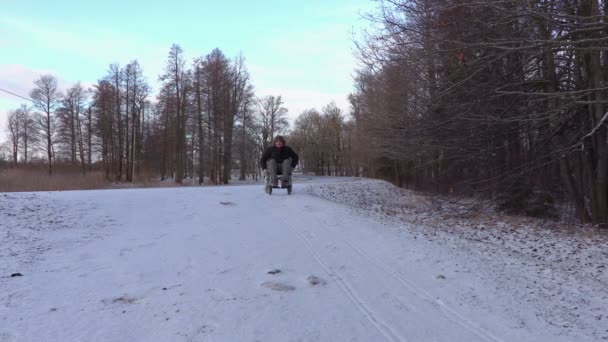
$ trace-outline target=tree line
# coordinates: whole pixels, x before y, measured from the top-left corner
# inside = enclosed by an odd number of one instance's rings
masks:
[[[487,0],[482,1],[420,0],[380,0],[376,11],[366,16],[372,26],[357,42],[358,57],[362,66],[356,71],[355,90],[350,96],[355,132],[363,141],[359,148],[368,158],[362,165],[367,175],[389,179],[398,185],[435,192],[475,194],[499,200],[508,194],[507,204],[524,208],[539,193],[554,194],[564,192],[583,222],[608,223],[608,20],[608,3],[604,0]],[[542,196],[547,202],[552,197]]]
[[[494,200],[498,209],[509,212],[540,216],[555,216],[559,204],[572,203],[581,222],[608,224],[608,6],[606,0],[486,0],[482,1],[422,0],[379,0],[376,10],[365,16],[371,25],[356,41],[356,53],[361,66],[355,72],[355,87],[349,98],[352,109],[348,118],[330,104],[320,112],[313,110],[303,113],[295,123],[292,140],[302,150],[304,169],[321,174],[350,175],[383,178],[399,186],[441,194],[459,194]]]
[[[313,108],[305,111],[299,115],[289,136],[289,140],[299,154],[301,166],[304,171],[324,176],[370,176],[361,169],[363,155],[359,152],[363,141],[356,136],[355,122],[344,114],[342,110],[332,101],[320,110]]]
[[[195,178],[201,183],[225,184],[235,176],[242,180],[248,177],[258,177],[260,152],[275,135],[285,133],[289,125],[286,119],[287,110],[281,96],[256,97],[243,55],[229,60],[219,48],[188,62],[180,45],[173,45],[169,52],[163,73],[159,75],[160,87],[155,97],[150,85],[143,75],[143,68],[136,59],[125,65],[111,64],[106,73],[88,90],[78,82],[62,93],[55,75],[42,75],[35,82],[30,94],[31,102],[9,112],[7,125],[8,143],[12,164],[46,163],[50,176],[57,165],[74,167],[84,174],[93,170],[102,170],[107,180],[131,182],[135,179],[150,175],[162,179],[172,179],[181,184],[185,178]]]
[[[436,193],[467,195],[494,200],[501,209],[528,214],[555,215],[550,209],[560,197],[573,204],[580,221],[608,225],[608,1],[604,0],[377,0],[377,9],[366,15],[370,28],[355,41],[359,66],[355,71],[353,92],[349,96],[350,112],[345,114],[333,102],[320,110],[310,108],[298,117],[287,141],[300,153],[303,170],[323,175],[365,176],[387,179],[399,186]],[[144,170],[181,182],[184,177],[198,177],[200,182],[227,183],[236,169],[241,179],[257,175],[259,151],[277,134],[287,132],[288,125],[281,97],[256,98],[242,57],[229,60],[218,49],[187,64],[178,45],[169,52],[160,90],[154,102],[136,61],[122,68],[114,64],[89,93],[75,85],[65,95],[59,94],[53,77],[40,77],[31,95],[35,110],[24,105],[11,113],[9,132],[14,161],[31,158],[34,149],[45,153],[49,169],[59,160],[78,166],[85,172],[97,154],[108,179],[129,180]]]

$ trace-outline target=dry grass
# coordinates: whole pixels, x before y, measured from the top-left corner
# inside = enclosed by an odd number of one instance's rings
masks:
[[[82,174],[79,168],[67,166],[57,166],[53,171],[53,176],[48,176],[48,170],[45,165],[28,165],[4,169],[0,169],[0,192],[56,191],[75,190],[112,189],[153,188],[178,187],[199,186],[197,179],[185,179],[183,184],[176,184],[171,178],[161,182],[158,177],[153,173],[145,170],[132,182],[126,182],[110,181],[105,178],[103,172],[99,170],[90,172],[85,175]]]
[[[27,168],[16,168],[0,170],[0,192],[16,192],[39,191],[85,190],[90,189],[101,189],[110,187],[111,183],[104,179],[102,172],[95,171],[84,175],[77,171],[73,170],[57,170],[51,177],[45,169],[29,167]]]

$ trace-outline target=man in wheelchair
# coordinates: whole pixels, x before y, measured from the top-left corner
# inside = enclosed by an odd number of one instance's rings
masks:
[[[282,175],[282,187],[284,188],[291,187],[290,178],[289,176],[292,170],[298,163],[299,157],[290,147],[285,144],[285,139],[281,136],[276,136],[272,142],[272,146],[268,147],[263,154],[260,161],[261,168],[266,171],[267,170],[270,182],[273,187],[278,187],[278,174]]]

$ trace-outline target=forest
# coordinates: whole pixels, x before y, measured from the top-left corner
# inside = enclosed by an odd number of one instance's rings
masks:
[[[354,126],[344,125],[343,136],[357,136],[356,153],[348,161],[364,167],[368,176],[388,179],[401,186],[441,194],[459,194],[494,200],[499,210],[535,216],[555,216],[557,202],[572,204],[580,222],[606,225],[608,221],[608,87],[608,30],[606,1],[590,0],[491,0],[480,1],[380,0],[377,11],[366,16],[373,26],[356,42],[362,67],[356,72],[355,89],[350,98]]]
[[[9,153],[8,158],[12,165],[44,164],[51,176],[57,167],[76,169],[83,174],[101,170],[108,181],[131,182],[142,177],[157,177],[161,180],[172,179],[179,184],[186,178],[196,178],[199,183],[226,184],[233,176],[232,170],[237,170],[241,179],[255,176],[258,152],[277,134],[284,133],[288,126],[286,115],[287,111],[280,95],[259,98],[255,96],[243,55],[230,60],[218,48],[191,62],[186,61],[183,50],[177,45],[173,45],[168,54],[165,71],[159,78],[162,85],[157,94],[153,94],[149,82],[143,76],[143,68],[136,59],[123,66],[112,64],[98,82],[88,90],[78,82],[62,93],[55,75],[43,75],[36,81],[30,95],[31,101],[10,112],[7,124]]]
[[[49,175],[66,166],[85,174],[95,170],[111,181],[131,182],[145,176],[182,183],[185,178],[196,179],[198,183],[227,184],[233,179],[259,178],[259,155],[275,135],[287,134],[288,143],[300,154],[302,171],[322,175],[382,178],[402,187],[438,195],[471,197],[493,201],[499,210],[524,215],[554,217],[560,205],[571,204],[580,222],[608,225],[608,7],[605,0],[378,0],[374,11],[364,14],[368,27],[357,34],[352,44],[360,65],[354,70],[353,89],[348,98],[351,108],[340,108],[334,103],[304,111],[291,123],[281,94],[257,97],[243,56],[227,57],[218,49],[189,61],[178,44],[170,48],[158,93],[153,93],[138,61],[112,65],[89,90],[77,82],[62,93],[54,75],[43,75],[35,82],[26,102],[8,115],[4,168],[33,164],[44,165]]]

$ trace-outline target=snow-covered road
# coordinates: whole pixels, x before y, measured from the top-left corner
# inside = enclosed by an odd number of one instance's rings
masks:
[[[459,256],[467,252],[442,245],[431,239],[419,239],[405,227],[392,226],[353,212],[347,207],[298,192],[291,196],[280,190],[269,197],[257,186],[83,191],[48,193],[0,194],[0,341],[405,341],[555,341],[588,340],[591,335],[564,334],[563,330],[537,318],[533,308],[516,308],[498,292],[499,287],[473,264]],[[9,276],[18,272],[23,276]]]

